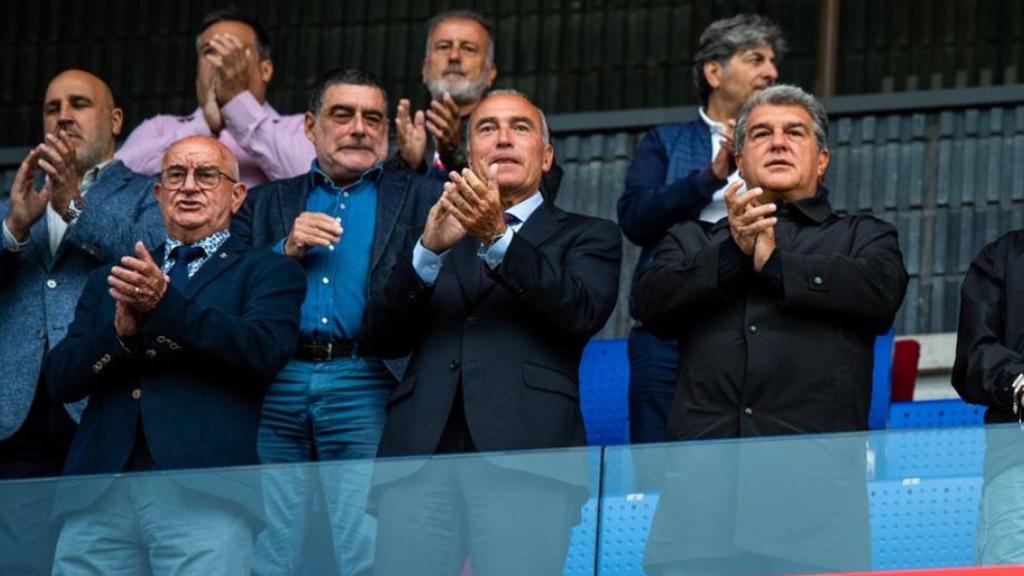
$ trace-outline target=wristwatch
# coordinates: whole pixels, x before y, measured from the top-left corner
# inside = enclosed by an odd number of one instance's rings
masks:
[[[61,216],[65,222],[70,223],[74,221],[82,214],[85,205],[82,197],[71,199]]]

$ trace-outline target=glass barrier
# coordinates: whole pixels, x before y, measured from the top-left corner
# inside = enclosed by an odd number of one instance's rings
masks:
[[[361,574],[418,575],[563,574],[567,576],[827,574],[917,569],[1024,563],[1024,431],[1017,426],[906,430],[850,434],[779,437],[545,451],[128,474],[0,482],[0,574],[132,573],[131,566],[153,567],[153,573]]]

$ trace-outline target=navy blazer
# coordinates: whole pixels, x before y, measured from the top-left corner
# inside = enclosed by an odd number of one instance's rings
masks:
[[[122,472],[130,455],[140,420],[157,469],[198,468],[258,463],[256,442],[263,397],[269,384],[294,351],[297,342],[300,307],[306,291],[303,270],[292,260],[267,250],[247,250],[241,242],[231,237],[193,276],[183,290],[171,286],[142,329],[132,351],[127,351],[116,336],[113,324],[115,301],[108,295],[108,267],[95,271],[89,278],[66,338],[50,353],[46,368],[47,384],[54,399],[70,403],[89,395],[89,399],[65,466],[66,475]],[[234,494],[231,487],[223,487],[227,499],[254,498],[254,494]],[[162,245],[152,252],[159,265],[163,258]],[[218,490],[216,483],[209,483],[208,490]]]
[[[383,290],[389,273],[397,264],[401,256],[410,254],[422,231],[428,212],[440,196],[443,184],[439,181],[417,175],[407,170],[393,170],[385,167],[377,183],[377,206],[373,237],[370,271],[368,276],[367,299],[361,353],[379,355],[374,350],[386,345],[379,340],[389,338],[388,334],[375,332],[370,317],[375,313],[372,306],[373,296]],[[264,246],[276,244],[290,233],[295,219],[306,209],[307,196],[314,186],[312,172],[292,178],[268,183],[251,190],[242,208],[232,221],[231,235],[252,246]]]
[[[165,234],[160,212],[154,196],[155,178],[132,172],[119,161],[113,161],[101,173],[86,195],[86,205],[78,220],[68,228],[55,255],[51,255],[47,222],[45,214],[30,228],[30,243],[18,252],[7,251],[0,243],[0,389],[0,440],[10,437],[19,429],[27,415],[37,388],[46,352],[62,340],[72,319],[76,304],[90,272],[103,264],[132,253],[135,242],[142,240],[146,245],[156,245],[163,241]],[[78,420],[85,401],[66,406],[73,419]],[[9,208],[9,200],[0,201],[0,220],[5,219]]]

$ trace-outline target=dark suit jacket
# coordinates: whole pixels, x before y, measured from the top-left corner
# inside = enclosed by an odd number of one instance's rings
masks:
[[[301,268],[292,260],[266,250],[248,250],[233,236],[204,264],[182,291],[171,286],[141,331],[133,352],[125,351],[113,328],[114,300],[107,294],[107,266],[91,274],[66,338],[49,354],[46,379],[53,398],[67,403],[90,396],[65,467],[65,474],[113,473],[123,471],[133,446],[139,420],[158,469],[201,468],[257,463],[256,439],[265,388],[293,352],[297,341],[300,307],[305,294],[305,281]],[[259,493],[244,493],[206,481],[206,488],[225,491],[224,497],[250,504]],[[163,258],[163,246],[152,251],[159,264]]]
[[[604,325],[616,302],[621,252],[621,233],[612,222],[565,212],[545,202],[528,218],[510,244],[501,265],[486,277],[476,252],[480,243],[468,236],[450,251],[434,286],[424,285],[412,267],[411,250],[399,261],[385,291],[373,294],[378,298],[375,330],[389,334],[387,354],[399,356],[413,351],[407,372],[388,404],[388,417],[379,452],[381,456],[433,454],[450,413],[457,384],[462,383],[466,416],[473,441],[480,451],[546,448],[583,445],[586,441],[579,403],[578,367],[584,344]]]
[[[427,213],[440,196],[442,183],[407,172],[384,169],[377,183],[377,207],[367,292],[368,304],[364,319],[363,346],[362,353],[374,354],[377,336],[386,339],[390,335],[374,332],[369,317],[373,315],[372,294],[382,291],[389,272],[396,264],[401,256],[411,252],[426,220]],[[305,210],[307,197],[313,186],[312,173],[289,179],[271,182],[251,190],[242,208],[232,221],[232,236],[249,245],[262,246],[275,244],[290,234],[295,218]]]

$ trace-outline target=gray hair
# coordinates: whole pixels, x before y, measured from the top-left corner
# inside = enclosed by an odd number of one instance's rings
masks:
[[[431,38],[434,31],[438,25],[447,20],[467,20],[475,22],[483,28],[487,34],[488,40],[487,65],[493,64],[495,47],[494,36],[494,28],[486,18],[476,11],[463,9],[446,11],[436,15],[427,22],[426,46],[425,51],[426,56],[429,57],[431,50]]]
[[[520,97],[524,99],[532,105],[537,111],[539,115],[541,123],[542,135],[544,144],[550,144],[550,133],[544,112],[524,93],[514,89],[496,89],[487,93],[481,101],[481,103],[492,96],[505,95],[512,95]],[[470,139],[467,137],[467,148]],[[473,129],[470,125],[470,131]]]
[[[740,52],[766,44],[770,45],[777,60],[781,60],[787,48],[781,29],[765,16],[742,14],[731,18],[718,20],[710,24],[700,36],[700,47],[694,59],[693,70],[694,83],[699,92],[702,104],[707,105],[712,89],[704,74],[703,68],[706,63],[716,61],[725,66],[733,56]]]
[[[826,111],[822,105],[814,96],[795,86],[791,85],[780,84],[765,89],[749,99],[740,110],[735,129],[735,149],[737,154],[741,154],[750,114],[757,106],[795,106],[800,107],[807,111],[812,120],[814,133],[817,138],[819,151],[828,150],[828,119]]]

